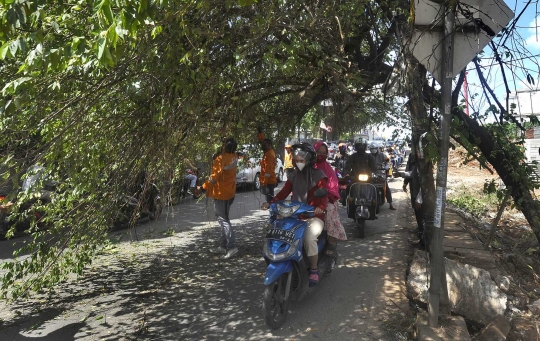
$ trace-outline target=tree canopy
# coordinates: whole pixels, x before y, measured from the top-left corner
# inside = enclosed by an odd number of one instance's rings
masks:
[[[194,155],[209,156],[224,135],[236,136],[241,142],[252,140],[256,125],[284,136],[290,134],[305,114],[325,100],[335,102],[340,122],[351,130],[372,122],[382,122],[392,105],[378,89],[393,69],[395,14],[406,13],[406,6],[400,1],[314,1],[306,3],[279,0],[262,2],[206,0],[191,1],[109,0],[87,1],[5,0],[0,2],[0,71],[2,90],[0,101],[0,125],[3,137],[0,143],[3,181],[13,183],[15,188],[7,199],[14,199],[23,174],[30,165],[39,164],[45,166],[48,177],[59,180],[61,184],[51,203],[43,207],[46,217],[32,225],[34,240],[21,251],[31,256],[2,265],[9,271],[2,279],[2,287],[15,297],[62,280],[71,270],[80,273],[104,240],[120,194],[139,172],[144,171],[157,181],[165,179],[186,158]],[[28,213],[14,207],[20,218]],[[18,202],[32,193],[19,193]],[[44,223],[48,229],[39,230]]]

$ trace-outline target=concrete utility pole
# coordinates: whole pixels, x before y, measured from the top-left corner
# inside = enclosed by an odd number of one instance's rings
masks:
[[[467,6],[470,13],[457,18],[455,15],[457,0],[414,0],[414,27],[410,47],[413,54],[426,68],[441,85],[441,91],[439,151],[439,158],[436,182],[436,202],[434,218],[434,229],[430,244],[431,264],[431,273],[428,303],[429,307],[429,326],[438,327],[439,306],[447,309],[449,305],[443,259],[444,215],[446,196],[450,122],[451,122],[451,109],[452,81],[497,33],[509,23],[514,14],[502,0],[459,0],[460,4]],[[456,21],[460,29],[454,33],[454,25]],[[440,22],[444,22],[440,31]]]
[[[439,150],[440,158],[437,165],[436,190],[436,202],[434,222],[435,229],[434,229],[431,241],[431,272],[428,303],[428,309],[429,325],[432,327],[438,327],[438,319],[441,294],[441,276],[446,276],[443,270],[444,252],[443,246],[444,232],[444,215],[446,199],[447,175],[449,143],[449,135],[451,119],[451,110],[453,70],[454,29],[455,13],[455,2],[445,4],[444,33],[442,63],[441,105],[440,110],[441,114],[440,127]]]

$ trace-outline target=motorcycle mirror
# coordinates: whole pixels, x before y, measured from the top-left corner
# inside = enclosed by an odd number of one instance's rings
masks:
[[[328,192],[326,188],[319,188],[314,192],[314,196],[319,198],[327,196]]]

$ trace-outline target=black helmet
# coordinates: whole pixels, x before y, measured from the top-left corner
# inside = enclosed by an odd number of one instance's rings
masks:
[[[302,143],[295,144],[291,146],[293,156],[299,155],[303,157],[306,161],[306,166],[311,167],[313,167],[315,163],[316,159],[316,152],[312,144],[306,142],[302,142]]]
[[[365,151],[367,148],[367,144],[366,142],[362,140],[359,140],[355,142],[354,147],[357,152],[361,151]]]
[[[234,138],[228,138],[224,141],[225,151],[228,153],[233,153],[236,151],[237,147],[237,143]]]

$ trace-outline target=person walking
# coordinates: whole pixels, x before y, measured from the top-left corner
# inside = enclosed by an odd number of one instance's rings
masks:
[[[398,173],[404,178],[403,187],[403,191],[407,193],[407,186],[410,185],[410,196],[411,204],[414,210],[415,216],[417,223],[417,228],[409,231],[412,233],[416,233],[420,241],[420,247],[425,248],[424,221],[422,208],[423,204],[421,186],[420,177],[417,165],[417,157],[415,154],[411,154],[407,162],[405,172]]]
[[[285,154],[284,161],[285,173],[288,179],[294,170],[294,167],[292,161],[292,152],[291,145],[286,145],[285,148]]]
[[[274,151],[272,147],[272,140],[268,138],[265,138],[261,128],[259,126],[257,137],[261,145],[264,154],[260,162],[260,174],[259,176],[261,193],[265,195],[267,203],[274,197],[274,190],[277,185],[277,179],[275,171],[276,167],[276,156]]]
[[[236,244],[235,234],[229,218],[230,208],[234,200],[236,192],[236,179],[237,157],[236,153],[237,143],[234,138],[228,138],[223,142],[221,153],[214,158],[211,174],[209,178],[203,185],[203,189],[207,191],[207,196],[214,199],[214,208],[216,216],[221,228],[220,245],[210,252],[223,255],[222,259],[228,259],[234,256],[238,251]]]
[[[328,243],[325,251],[326,255],[332,256],[336,252],[337,240],[347,240],[346,232],[339,218],[338,203],[340,198],[339,191],[339,185],[337,176],[335,171],[327,161],[328,151],[328,146],[322,141],[318,141],[314,146],[317,154],[317,158],[314,167],[323,171],[328,179],[327,185],[328,195],[328,201],[325,218],[325,226],[328,236]]]

